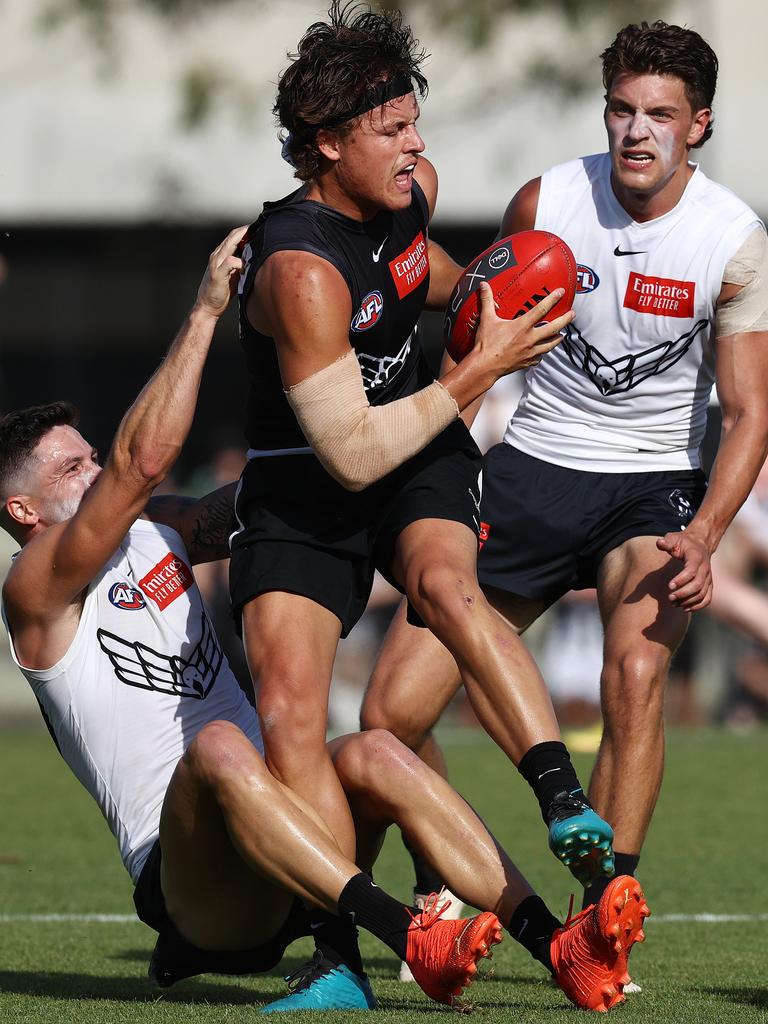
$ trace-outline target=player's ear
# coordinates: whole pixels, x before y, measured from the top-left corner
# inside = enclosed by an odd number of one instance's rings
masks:
[[[702,138],[712,118],[712,112],[711,108],[704,108],[695,112],[693,122],[686,141],[689,147],[695,146]]]
[[[27,495],[16,495],[8,498],[5,503],[5,510],[7,516],[12,523],[28,528],[34,526],[39,520],[39,515],[33,506],[32,499]]]
[[[341,157],[341,153],[339,147],[339,136],[335,133],[325,129],[320,129],[317,134],[316,139],[316,145],[318,150],[322,156],[334,163],[338,162]]]

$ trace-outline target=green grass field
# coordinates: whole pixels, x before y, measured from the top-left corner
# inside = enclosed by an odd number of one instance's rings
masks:
[[[65,768],[44,732],[0,733],[1,824],[0,829],[0,1022],[116,1024],[120,1022],[251,1022],[258,1004],[285,993],[280,973],[246,979],[210,978],[190,980],[160,996],[146,987],[145,974],[154,934],[138,921],[31,921],[32,915],[125,915],[132,912],[130,883],[98,811]],[[768,1012],[768,737],[764,731],[743,737],[710,731],[670,735],[665,785],[640,872],[654,915],[647,924],[648,941],[632,953],[632,974],[645,990],[612,1012],[626,1022],[765,1022]],[[451,736],[447,747],[453,782],[470,799],[554,910],[565,914],[571,879],[546,850],[545,834],[532,795],[489,740],[473,733]],[[520,947],[508,938],[495,954],[494,975],[471,989],[483,1022],[568,1022],[577,1014]],[[363,950],[381,1007],[374,1019],[380,1022],[429,1020],[451,1011],[429,1002],[418,989],[395,981],[397,964],[388,949],[364,933]],[[396,834],[389,837],[377,871],[377,881],[405,899],[410,885],[408,865]],[[671,915],[748,915],[743,921],[675,921]],[[310,951],[305,939],[289,949],[283,972],[293,969]],[[330,1018],[348,1021],[371,1019],[368,1013],[334,1013]],[[589,758],[578,759],[581,776],[588,774]]]

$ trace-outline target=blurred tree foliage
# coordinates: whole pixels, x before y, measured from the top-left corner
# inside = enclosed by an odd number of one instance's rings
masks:
[[[470,50],[480,51],[492,43],[495,31],[506,19],[550,16],[565,24],[571,35],[572,45],[566,57],[549,55],[542,49],[532,45],[530,58],[523,70],[528,83],[558,88],[566,99],[580,95],[594,78],[595,32],[606,43],[618,28],[632,21],[651,20],[663,16],[670,0],[609,0],[393,0],[370,0],[382,8],[401,9],[407,18],[418,12],[438,29],[463,40]],[[121,19],[128,9],[142,9],[183,30],[185,23],[210,14],[214,10],[240,6],[252,14],[255,9],[267,10],[266,0],[42,0],[41,26],[51,31],[74,21],[84,26],[105,69],[113,71],[119,67]],[[234,98],[244,105],[242,90],[231,74],[211,64],[191,63],[182,73],[180,81],[180,120],[188,128],[199,127],[210,117],[218,100]]]

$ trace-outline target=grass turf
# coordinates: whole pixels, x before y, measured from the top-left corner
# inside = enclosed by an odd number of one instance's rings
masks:
[[[119,861],[114,843],[95,806],[70,776],[44,732],[0,734],[0,775],[3,791],[0,839],[0,1019],[7,1024],[67,1021],[95,1024],[252,1021],[256,1005],[285,993],[281,976],[304,960],[311,949],[306,939],[291,947],[279,973],[244,979],[212,977],[190,980],[159,996],[145,985],[145,972],[154,934],[141,923],[30,922],[14,920],[14,915],[77,914],[129,914],[132,910],[130,882]],[[645,990],[614,1011],[626,1022],[765,1022],[768,1011],[765,952],[768,947],[768,899],[766,881],[768,758],[765,731],[741,738],[715,731],[671,734],[666,779],[640,872],[654,915],[647,926],[649,941],[632,954],[632,974]],[[448,736],[447,751],[453,783],[469,798],[557,914],[566,914],[571,878],[547,851],[545,833],[531,793],[486,737],[467,733]],[[507,937],[494,958],[495,975],[470,989],[485,1022],[573,1021],[575,1011],[525,952]],[[361,945],[380,1005],[374,1020],[407,1022],[450,1011],[429,1002],[418,989],[395,981],[397,965],[388,949],[363,932]],[[376,873],[379,883],[406,900],[410,884],[409,866],[394,829],[388,838]],[[667,914],[764,915],[763,921],[705,923],[664,921]],[[370,1014],[345,1012],[324,1017],[349,1022],[372,1020]],[[576,759],[582,779],[588,775],[589,757]],[[297,1024],[318,1016],[296,1013]]]

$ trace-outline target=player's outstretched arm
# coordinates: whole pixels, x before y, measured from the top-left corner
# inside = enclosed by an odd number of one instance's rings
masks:
[[[29,542],[15,561],[3,592],[8,610],[44,622],[70,606],[107,560],[144,507],[152,491],[172,467],[191,426],[204,364],[218,319],[229,303],[233,282],[243,262],[234,254],[247,229],[238,228],[212,253],[194,305],[162,363],[123,418],[103,470],[87,492],[73,518],[45,530]]]

